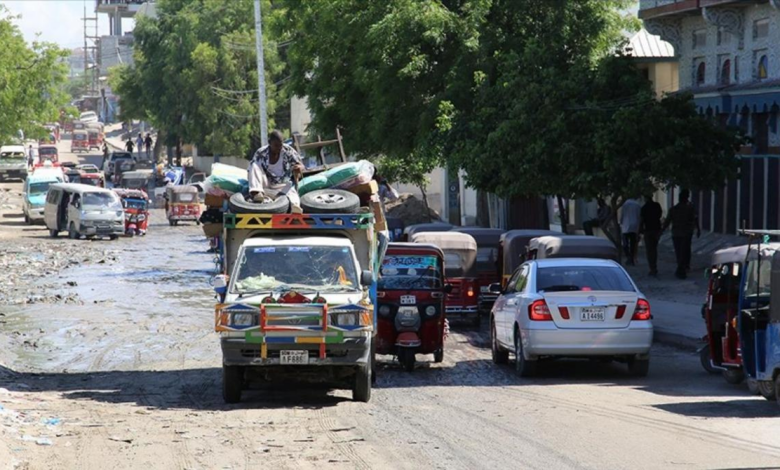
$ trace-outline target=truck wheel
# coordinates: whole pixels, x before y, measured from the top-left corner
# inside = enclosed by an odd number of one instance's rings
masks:
[[[753,395],[759,395],[758,381],[752,378],[747,378],[746,383],[749,392]]]
[[[727,383],[734,385],[738,385],[744,381],[745,377],[744,371],[740,368],[738,369],[730,368],[725,370],[724,370],[722,374]]]
[[[274,214],[289,213],[290,202],[287,196],[282,195],[268,203],[259,203],[251,201],[247,201],[242,193],[235,193],[230,198],[228,202],[228,206],[233,213],[249,213]]]
[[[240,366],[231,366],[223,365],[222,370],[222,391],[224,403],[231,404],[239,403],[241,399],[244,375],[244,369]]]
[[[301,196],[301,207],[304,213],[323,213],[327,214],[354,213],[360,208],[360,200],[358,196],[348,191],[335,189],[324,189],[310,192]]]
[[[410,372],[414,371],[415,362],[416,358],[414,349],[401,347],[403,348],[399,348],[398,355],[398,359],[405,371]]]
[[[370,401],[371,395],[372,380],[371,365],[369,364],[366,364],[359,366],[355,374],[353,390],[353,400],[356,401],[366,403]]]

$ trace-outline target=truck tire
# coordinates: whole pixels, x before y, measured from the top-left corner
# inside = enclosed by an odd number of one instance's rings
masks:
[[[228,203],[230,210],[234,213],[249,213],[272,214],[281,214],[289,212],[290,202],[287,196],[282,195],[271,202],[264,204],[246,200],[243,194],[239,193],[235,193],[230,198]]]
[[[301,196],[301,207],[304,213],[337,214],[357,212],[360,206],[360,200],[358,196],[345,190],[331,189],[323,189],[309,192]]]
[[[223,365],[222,370],[222,391],[224,403],[231,404],[239,403],[241,399],[244,375],[244,369],[240,366],[231,366]]]
[[[354,378],[353,393],[353,401],[356,401],[366,403],[370,401],[371,395],[372,381],[371,364],[364,364],[358,367]]]

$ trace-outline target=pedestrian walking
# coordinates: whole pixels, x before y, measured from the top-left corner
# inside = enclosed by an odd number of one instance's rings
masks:
[[[671,208],[662,228],[662,232],[671,225],[672,229],[672,237],[677,263],[676,277],[680,279],[685,279],[691,263],[691,250],[692,238],[695,230],[698,239],[701,233],[698,218],[694,206],[689,202],[690,194],[689,190],[681,190],[679,197],[679,203]]]
[[[31,168],[34,166],[35,153],[32,145],[30,143],[28,150],[28,160],[27,158],[28,167]]]
[[[134,149],[134,144],[131,137],[126,141],[125,147],[127,151],[128,152],[132,154]]]
[[[150,133],[147,133],[144,142],[146,153],[147,159],[151,161],[151,159],[152,138]]]
[[[621,209],[620,222],[624,252],[627,258],[627,263],[633,266],[636,262],[636,255],[638,243],[638,235],[640,227],[640,219],[641,207],[636,199],[630,198],[625,201]]]
[[[144,139],[141,132],[140,134],[140,131],[136,140],[135,144],[138,154],[138,160],[141,160],[143,149],[144,143]]]
[[[645,195],[645,203],[641,209],[640,235],[644,238],[647,259],[650,270],[649,276],[657,276],[658,272],[657,268],[658,246],[660,238],[662,226],[661,220],[663,215],[662,208],[659,203],[654,201],[652,195]]]
[[[599,227],[605,230],[611,216],[611,210],[604,199],[598,197],[597,202],[598,208],[596,218],[590,219],[584,222],[583,223],[583,230],[586,235],[594,236],[593,227]]]

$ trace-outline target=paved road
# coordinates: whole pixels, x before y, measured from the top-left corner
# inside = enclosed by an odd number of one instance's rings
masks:
[[[520,380],[511,369],[490,363],[486,331],[455,330],[447,341],[444,363],[423,362],[412,374],[403,372],[392,357],[383,357],[377,386],[370,404],[352,403],[349,392],[313,386],[264,385],[247,392],[243,404],[226,407],[220,397],[220,357],[218,339],[212,331],[212,296],[207,284],[214,265],[198,226],[168,227],[161,211],[154,210],[149,234],[142,238],[101,241],[49,240],[41,226],[15,232],[0,223],[0,250],[14,249],[15,270],[37,262],[42,275],[24,277],[25,286],[0,284],[0,291],[26,290],[44,293],[42,301],[21,305],[1,304],[0,370],[0,468],[126,469],[383,468],[556,468],[760,468],[780,465],[780,407],[703,372],[694,354],[662,346],[653,347],[650,377],[639,380],[628,376],[623,365],[581,361],[558,361],[547,364],[540,378]],[[0,210],[0,221],[13,220],[14,208]]]

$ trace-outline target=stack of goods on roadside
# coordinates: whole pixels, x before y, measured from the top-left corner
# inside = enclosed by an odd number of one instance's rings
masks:
[[[223,226],[223,214],[227,209],[227,202],[233,194],[247,191],[248,185],[246,170],[234,166],[218,163],[214,163],[211,168],[210,176],[205,180],[204,187],[206,210],[202,214],[200,220],[204,233],[208,237],[215,237],[221,234]]]

